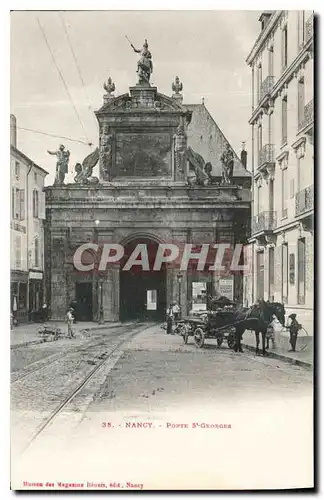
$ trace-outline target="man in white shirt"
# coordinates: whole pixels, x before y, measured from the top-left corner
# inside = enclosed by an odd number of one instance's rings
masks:
[[[179,320],[180,314],[180,309],[179,305],[175,302],[174,301],[172,309],[174,317],[174,320],[177,321]]]

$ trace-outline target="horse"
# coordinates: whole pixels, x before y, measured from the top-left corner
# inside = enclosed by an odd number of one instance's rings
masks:
[[[267,356],[266,349],[266,335],[268,326],[272,321],[275,315],[283,327],[285,323],[285,310],[284,305],[278,302],[267,302],[261,299],[247,311],[237,311],[235,322],[235,334],[236,340],[234,348],[235,352],[243,352],[241,345],[241,341],[244,333],[247,330],[251,330],[255,332],[256,340],[256,354],[259,355],[260,332],[262,335],[262,352],[263,356]]]

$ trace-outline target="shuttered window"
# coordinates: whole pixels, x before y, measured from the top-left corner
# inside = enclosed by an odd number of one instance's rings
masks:
[[[282,248],[282,302],[287,304],[288,300],[288,245],[283,243]]]
[[[34,218],[38,218],[39,216],[39,197],[38,190],[34,189],[33,192],[33,216]]]
[[[305,99],[305,87],[304,80],[303,78],[298,81],[298,127],[301,128],[303,124],[304,120]]]
[[[298,304],[305,304],[305,256],[306,258],[305,251],[305,238],[304,240],[303,238],[298,240],[297,250],[298,268]]]
[[[20,190],[20,211],[19,216],[20,220],[24,220],[25,218],[25,190]]]
[[[287,142],[288,130],[288,120],[287,109],[288,105],[287,98],[286,96],[282,101],[282,144],[284,144]]]

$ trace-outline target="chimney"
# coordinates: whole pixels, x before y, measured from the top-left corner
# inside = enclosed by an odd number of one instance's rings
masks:
[[[17,147],[17,131],[16,118],[12,113],[10,116],[10,144],[15,147]]]
[[[245,149],[245,144],[243,141],[242,145],[241,156],[241,162],[245,169],[247,169],[247,151]]]

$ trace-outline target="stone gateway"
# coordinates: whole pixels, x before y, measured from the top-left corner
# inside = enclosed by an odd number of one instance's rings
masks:
[[[81,304],[79,320],[98,320],[101,311],[105,322],[137,318],[163,320],[168,305],[173,301],[180,302],[181,314],[187,314],[193,307],[193,283],[205,283],[206,297],[218,292],[220,279],[225,277],[217,271],[208,270],[213,260],[201,270],[194,264],[181,271],[181,261],[176,259],[156,270],[152,264],[147,271],[140,266],[124,267],[127,260],[137,246],[142,244],[149,248],[148,259],[152,259],[161,244],[182,246],[224,243],[233,245],[245,244],[250,216],[250,196],[251,176],[234,152],[231,184],[222,183],[222,155],[228,142],[203,104],[185,105],[178,91],[172,98],[160,93],[146,81],[136,85],[130,88],[128,93],[114,97],[105,95],[103,105],[95,114],[99,124],[98,152],[99,162],[99,182],[91,184],[92,168],[86,173],[81,171],[74,184],[57,183],[46,189],[47,215],[46,241],[49,258],[46,273],[47,290],[53,319],[63,319],[70,304],[74,300]],[[74,266],[73,257],[77,249],[88,242],[103,248],[105,244],[122,246],[124,250],[122,259],[103,270],[81,271]],[[236,272],[233,276],[234,300],[242,301],[242,276]],[[100,256],[90,249],[82,253],[82,261],[85,265],[100,260]],[[192,182],[192,170],[195,166],[198,182]],[[193,163],[199,157],[199,168]]]

